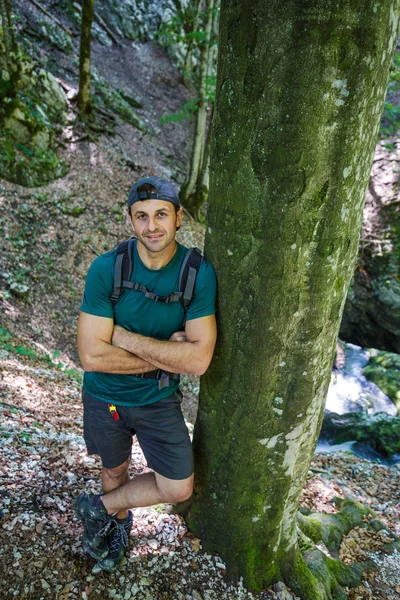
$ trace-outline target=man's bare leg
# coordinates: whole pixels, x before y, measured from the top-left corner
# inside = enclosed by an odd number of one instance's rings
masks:
[[[175,480],[169,479],[157,473],[153,472],[140,475],[107,493],[102,496],[102,501],[108,513],[112,514],[118,511],[118,514],[130,508],[144,506],[151,506],[159,503],[176,502],[183,501],[187,499],[191,496],[193,488],[193,475],[186,479],[180,480]]]
[[[120,487],[129,481],[129,473],[128,471],[130,463],[130,459],[115,468],[102,468],[102,488],[104,493],[110,492]],[[128,515],[128,510],[124,509],[117,513],[116,517],[120,519],[125,519]]]

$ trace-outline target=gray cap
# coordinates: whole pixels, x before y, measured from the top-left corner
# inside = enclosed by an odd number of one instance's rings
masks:
[[[169,180],[154,176],[142,178],[134,184],[130,191],[127,201],[128,211],[132,204],[138,201],[150,199],[156,199],[168,201],[180,207],[180,203],[178,195],[172,184]],[[146,183],[152,185],[156,190],[157,192],[137,191],[139,187]]]

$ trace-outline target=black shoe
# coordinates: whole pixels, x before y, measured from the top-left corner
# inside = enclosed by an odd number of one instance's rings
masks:
[[[103,570],[108,571],[113,571],[117,569],[121,562],[125,551],[129,546],[129,534],[132,526],[133,516],[130,510],[126,519],[121,520],[114,517],[112,526],[107,537],[109,546],[109,552],[107,556],[98,562],[98,566]]]
[[[89,494],[81,494],[74,500],[74,513],[84,524],[83,542],[86,550],[95,559],[100,560],[106,557],[109,551],[107,536],[114,521],[114,517],[108,514],[101,500],[99,495]]]

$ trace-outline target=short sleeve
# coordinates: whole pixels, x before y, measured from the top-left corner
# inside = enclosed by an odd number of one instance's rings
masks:
[[[191,320],[211,315],[216,312],[216,299],[217,285],[215,272],[211,264],[204,259],[199,270],[196,280],[194,296],[187,314],[187,320]]]
[[[84,296],[81,307],[81,311],[92,315],[110,318],[114,318],[114,309],[110,299],[113,287],[113,276],[112,265],[108,256],[101,256],[94,260],[88,271],[85,284]]]

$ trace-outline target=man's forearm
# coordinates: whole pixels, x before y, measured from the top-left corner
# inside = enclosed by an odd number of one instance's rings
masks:
[[[189,373],[200,374],[200,361],[198,345],[194,342],[180,342],[159,340],[130,332],[118,326],[114,328],[112,341],[113,345],[117,346],[131,353],[136,355],[145,361],[154,364],[157,368],[176,373]]]
[[[138,374],[151,371],[159,368],[154,365],[134,354],[119,347],[104,342],[99,344],[95,351],[91,352],[84,360],[81,356],[82,365],[85,371],[91,372],[92,371],[114,374]]]

